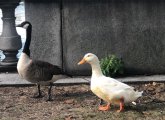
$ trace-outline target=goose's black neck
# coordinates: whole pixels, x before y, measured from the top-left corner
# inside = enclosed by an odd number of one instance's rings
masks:
[[[31,41],[31,37],[32,27],[30,24],[26,30],[26,39],[25,44],[23,50],[23,52],[29,56],[30,58],[30,49],[29,49]]]

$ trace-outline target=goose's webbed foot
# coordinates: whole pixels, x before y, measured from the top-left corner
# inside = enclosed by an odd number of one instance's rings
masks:
[[[51,88],[52,90],[53,83],[50,83],[50,85],[48,91],[48,97],[47,101],[53,101],[51,93]]]
[[[33,98],[42,98],[44,96],[41,94],[36,94],[38,95],[34,94]]]
[[[40,85],[38,83],[37,85],[38,89],[38,93],[37,93],[32,97],[35,98],[42,98],[43,97],[42,93],[40,89]]]

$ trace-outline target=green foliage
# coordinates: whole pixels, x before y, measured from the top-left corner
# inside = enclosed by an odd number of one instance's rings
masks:
[[[117,58],[115,55],[110,55],[106,57],[102,59],[101,59],[100,63],[101,69],[104,75],[107,76],[116,77],[118,75],[123,74],[124,71],[123,70],[124,63],[123,63],[122,59]]]

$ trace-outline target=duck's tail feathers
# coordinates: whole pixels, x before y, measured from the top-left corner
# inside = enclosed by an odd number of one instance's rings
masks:
[[[136,91],[135,98],[138,98],[142,96],[143,92],[143,91],[140,92]],[[136,105],[136,102],[133,101],[132,104]]]
[[[143,91],[139,92],[137,92],[137,97],[141,97],[143,93]]]
[[[132,104],[135,105],[136,105],[136,102],[133,101]]]
[[[143,92],[143,91],[140,92],[136,91],[135,94],[136,99],[137,98],[142,96]]]

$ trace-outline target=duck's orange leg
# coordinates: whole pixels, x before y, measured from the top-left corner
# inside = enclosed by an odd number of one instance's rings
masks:
[[[123,96],[120,100],[120,109],[116,111],[119,112],[120,112],[124,110],[124,99]]]
[[[99,109],[99,110],[104,111],[106,111],[110,109],[110,103],[109,103],[105,106],[101,106],[100,104]]]

